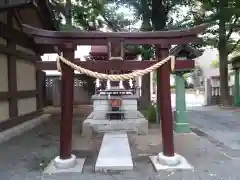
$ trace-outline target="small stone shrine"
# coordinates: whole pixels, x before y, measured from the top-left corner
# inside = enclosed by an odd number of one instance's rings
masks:
[[[126,132],[128,131],[135,132],[139,134],[148,134],[148,121],[144,117],[138,110],[137,103],[139,96],[136,92],[136,86],[133,86],[135,81],[134,79],[129,82],[123,82],[113,81],[105,83],[100,83],[102,84],[101,88],[96,87],[97,91],[95,95],[92,96],[93,106],[93,111],[87,118],[83,123],[83,127],[82,132],[83,135],[88,135],[93,133],[108,132],[122,131]],[[96,54],[92,51],[90,53],[93,59],[98,60],[104,60],[108,58],[106,49],[102,48],[103,52],[99,52],[100,47],[95,47],[91,50],[95,50]],[[133,55],[134,54],[126,52],[125,59],[136,59],[137,53],[134,58]],[[125,72],[119,72],[115,70],[109,73],[113,74],[122,73],[127,73]],[[103,84],[106,84],[105,88]]]

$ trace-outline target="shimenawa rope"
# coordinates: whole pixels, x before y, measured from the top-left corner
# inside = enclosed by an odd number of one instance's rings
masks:
[[[58,56],[57,59],[57,68],[59,72],[61,72],[61,68],[60,61],[61,61],[73,69],[79,72],[95,78],[100,79],[104,79],[112,81],[122,81],[132,79],[136,77],[142,76],[153,71],[162,66],[162,65],[170,60],[171,60],[171,67],[172,71],[174,70],[175,62],[175,57],[173,56],[169,56],[155,64],[147,68],[142,70],[138,70],[130,73],[124,74],[107,74],[95,72],[92,71],[81,67],[82,66],[77,66],[77,65],[69,61],[62,56]]]

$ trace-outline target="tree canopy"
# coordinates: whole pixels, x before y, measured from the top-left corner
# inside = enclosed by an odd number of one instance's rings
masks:
[[[52,0],[51,5],[55,13],[56,19],[60,22],[66,21],[66,23],[61,23],[60,29],[73,29],[77,28],[79,30],[96,30],[105,27],[114,31],[138,31],[167,30],[191,27],[204,23],[209,23],[209,29],[201,36],[202,41],[194,47],[201,47],[210,46],[218,49],[219,53],[220,88],[221,94],[221,104],[228,104],[227,100],[228,99],[228,55],[232,53],[240,50],[240,0],[77,0],[73,3],[69,0]],[[154,54],[154,48],[151,46],[144,46],[141,48],[143,59],[150,59]],[[121,9],[125,9],[125,11],[121,11]],[[126,13],[130,13],[130,15],[126,15]]]
[[[51,0],[51,6],[53,10],[55,15],[55,19],[57,20],[60,25],[60,30],[73,30],[77,28],[79,30],[97,30],[105,26],[114,31],[119,31],[123,30],[130,24],[135,22],[126,18],[124,14],[118,11],[119,7],[113,1],[101,0],[77,0],[73,3],[69,0],[63,1],[65,0]]]

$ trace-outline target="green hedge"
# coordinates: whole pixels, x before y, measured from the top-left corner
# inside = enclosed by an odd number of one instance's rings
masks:
[[[143,113],[144,117],[151,123],[156,123],[156,106],[154,105],[150,105]]]

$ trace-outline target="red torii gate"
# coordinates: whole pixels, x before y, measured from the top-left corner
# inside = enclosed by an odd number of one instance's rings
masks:
[[[102,72],[106,70],[137,70],[146,68],[152,65],[168,56],[169,56],[169,47],[173,44],[185,44],[198,40],[197,35],[202,32],[208,27],[207,23],[194,28],[182,30],[168,31],[142,32],[74,32],[50,31],[34,28],[27,25],[23,25],[24,32],[31,36],[37,44],[52,47],[53,45],[59,48],[59,52],[63,52],[63,56],[70,61],[84,68],[95,71]],[[74,52],[77,45],[106,45],[111,41],[129,44],[152,44],[156,45],[156,53],[157,61],[123,61],[119,60],[103,61],[97,61],[81,62],[78,60],[74,60]],[[157,86],[158,89],[157,94],[157,103],[165,102],[160,105],[160,110],[163,144],[163,155],[170,157],[174,156],[172,111],[171,106],[170,81],[170,63],[169,61],[157,70],[158,79]],[[62,89],[61,120],[60,131],[61,129],[60,140],[60,160],[66,160],[71,159],[72,126],[73,110],[73,80],[74,70],[65,64],[61,62],[62,72]],[[175,61],[175,69],[179,70],[184,69],[194,69],[194,62],[186,60]],[[45,70],[57,70],[56,62],[45,62],[39,61],[37,64],[38,69]]]

